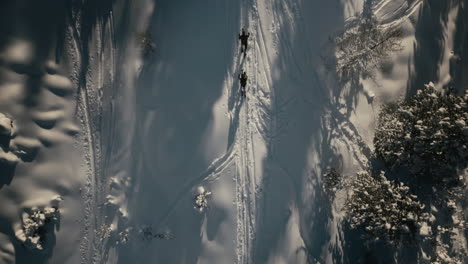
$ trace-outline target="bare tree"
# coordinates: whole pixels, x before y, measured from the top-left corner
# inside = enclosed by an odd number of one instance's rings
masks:
[[[402,32],[398,26],[379,25],[374,16],[362,17],[351,22],[349,22],[347,27],[343,33],[333,39],[335,47],[336,65],[336,70],[342,80],[346,80],[356,75],[373,76],[373,71],[376,67],[380,67],[381,63],[388,58],[391,53],[402,50]]]
[[[402,31],[398,25],[386,25],[380,24],[373,12],[374,0],[364,0],[363,11],[357,16],[347,21],[342,32],[331,39],[332,44],[336,61],[333,63],[341,81],[355,80],[361,76],[368,77],[373,77],[374,69],[380,67],[383,61],[388,58],[391,53],[402,50]]]

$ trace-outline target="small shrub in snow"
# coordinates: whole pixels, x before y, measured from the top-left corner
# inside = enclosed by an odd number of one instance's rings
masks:
[[[22,228],[16,231],[16,237],[27,249],[43,250],[47,241],[47,237],[53,236],[54,229],[60,218],[59,203],[63,200],[60,196],[56,196],[50,201],[50,205],[46,207],[34,207],[25,209],[22,215]]]
[[[346,204],[349,222],[352,228],[356,228],[361,227],[376,240],[385,240],[391,243],[401,241],[406,238],[413,238],[420,227],[425,227],[425,223],[427,216],[423,211],[424,207],[410,191],[408,187],[401,183],[399,184],[389,180],[385,177],[383,172],[377,176],[373,176],[368,172],[362,172],[357,174],[357,178],[352,185],[352,193]],[[429,232],[427,228],[420,231]]]
[[[139,232],[141,235],[142,239],[147,241],[151,241],[154,239],[166,240],[170,240],[173,239],[173,235],[170,231],[158,232],[154,232],[152,228],[152,226],[145,226],[139,230]]]
[[[130,238],[130,233],[131,229],[129,228],[127,228],[122,231],[118,233],[118,237],[116,243],[116,244],[120,245],[124,245],[127,244]]]
[[[51,227],[47,225],[53,225],[59,218],[59,210],[55,207],[47,207],[43,209],[33,208],[30,213],[24,212],[23,215],[23,229],[24,235],[23,239],[20,239],[27,248],[32,249],[43,250],[44,248],[45,239],[47,232]]]
[[[441,177],[454,174],[457,169],[466,168],[468,159],[468,93],[464,97],[451,94],[443,95],[435,90],[434,85],[430,84],[417,92],[415,96],[406,101],[395,104],[389,104],[380,111],[379,120],[374,139],[375,150],[377,157],[384,161],[389,168],[402,166],[410,168],[413,173]]]
[[[208,197],[211,196],[212,193],[206,190],[203,186],[199,186],[197,189],[197,194],[195,195],[194,202],[195,206],[193,207],[196,209],[200,212],[202,212],[206,209],[208,208]]]

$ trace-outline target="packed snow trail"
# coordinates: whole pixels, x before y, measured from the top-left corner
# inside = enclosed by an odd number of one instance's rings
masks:
[[[228,101],[234,102],[229,110],[231,119],[230,126],[233,140],[229,142],[227,152],[213,162],[208,169],[197,177],[185,184],[161,219],[154,225],[158,228],[162,228],[177,209],[181,202],[188,202],[184,197],[189,193],[198,185],[205,185],[213,182],[218,179],[225,168],[233,161],[235,161],[237,171],[235,179],[236,185],[237,236],[237,263],[251,263],[251,259],[252,245],[254,240],[255,224],[255,205],[256,207],[255,194],[256,185],[252,132],[251,127],[257,128],[261,127],[265,127],[265,124],[259,124],[258,119],[252,118],[255,113],[252,109],[256,106],[251,103],[257,103],[254,98],[257,91],[258,79],[259,70],[255,69],[258,64],[258,46],[255,39],[258,34],[256,31],[256,22],[253,27],[249,27],[249,22],[257,19],[258,14],[251,14],[248,10],[255,9],[255,6],[247,6],[255,2],[243,1],[241,9],[241,15],[242,27],[245,27],[251,34],[248,51],[245,57],[242,53],[237,54],[238,45],[235,46],[234,56],[236,56],[232,74],[230,78],[235,77],[230,82],[231,86],[228,87],[229,95]],[[243,68],[250,74],[249,78],[248,89],[248,95],[245,99],[240,96],[237,75]],[[261,134],[264,139],[266,135]]]
[[[155,195],[144,198],[134,199],[133,207],[143,207],[140,203],[147,203],[159,196],[165,205],[159,202],[151,203],[153,208],[158,208],[155,216],[147,215],[148,210],[141,210],[141,219],[137,209],[135,225],[150,223],[156,230],[168,228],[178,237],[187,237],[198,229],[199,216],[189,208],[193,207],[192,195],[194,188],[199,185],[212,185],[222,178],[235,178],[235,203],[232,209],[237,215],[233,221],[237,225],[235,259],[239,263],[252,263],[251,255],[254,238],[256,210],[255,190],[257,186],[255,174],[255,155],[252,134],[256,128],[260,131],[266,130],[265,123],[259,122],[260,111],[264,115],[269,111],[256,109],[258,102],[257,97],[259,78],[258,64],[259,56],[256,40],[258,36],[256,18],[257,14],[251,11],[256,9],[256,2],[245,0],[240,5],[215,2],[199,4],[201,9],[206,8],[213,12],[212,8],[231,7],[218,11],[226,17],[220,17],[229,29],[231,43],[226,43],[230,49],[224,52],[231,55],[224,60],[233,62],[228,68],[225,83],[226,99],[228,103],[227,113],[230,118],[229,128],[224,131],[229,133],[226,151],[213,160],[202,173],[196,173],[204,162],[199,161],[189,169],[181,173],[186,180],[170,180],[181,184],[171,184],[163,180],[165,173],[170,173],[171,168],[164,165],[152,166],[159,163],[150,160],[158,157],[157,153],[151,154],[149,149],[144,151],[149,159],[143,167],[137,167],[138,170],[146,171],[147,175],[155,174],[155,180],[143,177],[136,184],[142,193],[146,187],[155,187],[154,183],[160,182],[161,194],[157,192],[145,193]],[[174,10],[186,15],[197,15],[193,8],[174,8],[178,4],[159,2],[161,11],[154,27],[162,32],[183,32],[184,41],[194,41],[200,44],[190,45],[198,50],[191,50],[185,55],[201,53],[206,49],[208,53],[213,53],[212,45],[219,45],[210,41],[202,44],[205,40],[202,36],[198,35],[191,36],[186,29],[172,30],[171,25],[178,27],[182,25],[171,21],[170,13]],[[155,97],[156,110],[146,115],[143,137],[163,135],[157,132],[150,133],[149,130],[156,131],[150,127],[159,122],[157,118],[163,118],[163,112],[167,109],[169,114],[174,114],[174,108],[167,104],[167,89],[171,84],[163,74],[156,73],[155,81],[157,88],[152,90]],[[165,39],[169,44],[175,35],[169,35],[165,37],[161,36],[159,60],[148,66],[143,72],[160,71],[165,60],[171,65],[170,59],[177,57],[181,62],[191,58],[176,55],[171,58],[173,52],[165,49],[174,47],[164,44]],[[217,63],[209,64],[205,61],[202,67],[191,67],[192,73],[184,68],[176,71],[178,75],[187,74],[187,76],[179,79],[191,79],[190,86],[185,87],[192,90],[197,89],[197,75],[202,74],[214,75],[221,71],[211,70],[210,72],[196,71],[205,68],[213,69],[219,67]],[[237,35],[242,26],[252,33],[246,57],[239,53]],[[249,75],[247,98],[240,98],[237,75],[243,67]],[[163,245],[155,251],[149,256],[162,261],[166,260],[172,263],[177,263],[173,255],[164,253],[170,245]],[[189,222],[193,229],[189,232],[180,234],[180,226],[174,223],[180,221],[180,214],[184,214],[184,220]],[[187,28],[205,28],[209,25],[218,24],[206,19],[201,21],[201,25],[182,26]],[[206,97],[199,100],[193,100],[192,104],[205,105]],[[223,61],[213,55],[203,55],[214,61]],[[189,238],[194,244],[187,243],[184,247],[192,247],[197,244],[193,239]],[[183,155],[178,155],[176,163],[184,162]],[[225,172],[230,168],[236,169],[234,175]],[[180,124],[174,123],[174,129],[182,131]],[[210,38],[223,38],[210,32]],[[216,87],[216,85],[205,84],[199,83],[204,87]],[[151,78],[143,75],[143,85],[147,85],[145,78]],[[160,162],[168,163],[165,157],[161,157]],[[236,17],[236,8],[240,9],[240,15]],[[184,86],[178,85],[170,89],[179,89]],[[186,145],[187,152],[191,151],[191,147]],[[204,96],[208,93],[196,91]],[[181,113],[194,112],[185,110]],[[158,32],[154,36],[158,40]],[[179,65],[174,60],[173,65]],[[148,110],[142,108],[142,113]],[[167,121],[161,124],[167,126]],[[261,138],[267,138],[263,133]],[[220,80],[221,75],[215,77]],[[155,149],[162,146],[155,145]],[[215,198],[217,193],[213,189]],[[181,137],[187,137],[180,133]],[[208,222],[210,217],[208,211]],[[142,96],[147,96],[148,92]]]

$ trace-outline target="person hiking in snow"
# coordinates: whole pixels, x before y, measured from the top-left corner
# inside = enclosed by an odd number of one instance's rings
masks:
[[[242,28],[242,34],[239,34],[239,40],[241,40],[241,52],[244,52],[244,56],[246,55],[247,45],[248,43],[248,39],[250,35],[250,33],[246,33],[244,28]]]
[[[246,97],[246,88],[245,88],[247,83],[247,79],[248,79],[246,72],[242,70],[242,73],[238,75],[240,76],[238,77],[240,81],[241,87],[241,96]]]

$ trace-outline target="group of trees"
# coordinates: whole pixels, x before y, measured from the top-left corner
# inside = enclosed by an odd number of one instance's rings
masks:
[[[339,189],[347,191],[348,196],[345,203],[346,221],[352,229],[361,229],[370,241],[384,241],[392,245],[398,245],[402,243],[419,241],[423,244],[427,241],[424,255],[433,263],[460,263],[468,258],[466,250],[462,249],[455,253],[450,250],[457,242],[468,227],[464,220],[463,210],[457,210],[457,204],[466,193],[466,180],[461,176],[468,166],[468,125],[468,91],[462,96],[451,93],[438,92],[431,83],[418,91],[416,95],[403,101],[386,105],[381,110],[374,139],[376,161],[382,161],[387,172],[373,173],[373,167],[357,174],[351,182],[345,184],[342,175],[333,169],[326,173],[323,178],[323,188],[332,200]],[[389,176],[400,180],[389,180]],[[406,177],[398,177],[403,173]],[[416,190],[421,197],[415,195]]]
[[[382,171],[379,175],[373,175],[368,172],[362,172],[357,174],[356,179],[352,185],[352,196],[346,203],[346,209],[349,215],[349,222],[352,228],[362,227],[375,239],[388,241],[395,243],[407,239],[412,239],[420,229],[420,227],[425,226],[428,218],[428,214],[423,212],[425,206],[419,202],[416,195],[412,194],[409,187],[402,183],[398,183],[387,179]]]
[[[457,171],[466,167],[468,160],[468,93],[461,97],[454,94],[442,94],[436,90],[432,84],[428,84],[413,97],[405,101],[387,105],[381,110],[374,140],[375,152],[378,158],[384,161],[388,168],[408,167],[414,175],[426,178],[432,182],[442,180],[451,175],[456,175]]]
[[[347,185],[353,191],[345,206],[348,213],[348,221],[352,228],[362,227],[371,235],[393,242],[400,241],[409,234],[427,233],[428,216],[423,205],[424,201],[415,196],[411,190],[416,188],[415,184],[440,185],[450,196],[450,190],[463,183],[458,175],[468,164],[468,94],[461,96],[448,91],[439,93],[431,82],[419,90],[416,95],[406,100],[386,105],[381,109],[374,138],[375,159],[383,162],[388,173],[397,173],[398,169],[407,169],[411,180],[405,184],[388,180],[385,173],[374,174],[368,171],[357,174],[353,183]],[[363,77],[372,77],[374,72],[392,53],[402,50],[402,39],[403,33],[398,24],[380,24],[372,10],[372,1],[365,1],[363,13],[347,21],[344,31],[331,38],[334,50],[335,70],[341,81]],[[338,189],[343,187],[341,175],[335,170],[331,170],[323,176],[324,190],[332,199]],[[430,191],[438,188],[425,188]],[[450,199],[446,195],[444,199]]]
[[[468,93],[459,96],[451,91],[437,91],[433,84],[429,83],[420,89],[415,96],[401,101],[385,105],[380,111],[374,139],[374,158],[377,163],[382,162],[386,172],[374,173],[375,168],[370,168],[366,171],[358,173],[350,183],[344,184],[342,175],[333,169],[324,174],[323,187],[327,195],[333,200],[338,190],[346,190],[348,195],[345,203],[346,221],[352,229],[360,229],[372,239],[367,241],[382,240],[394,245],[398,245],[406,241],[431,241],[433,252],[426,256],[432,263],[460,263],[460,259],[468,259],[461,251],[454,255],[450,252],[450,237],[467,227],[462,220],[464,212],[456,211],[456,200],[466,193],[465,180],[461,175],[468,165]],[[349,21],[344,31],[332,39],[334,45],[335,71],[340,79],[346,81],[352,78],[371,77],[391,53],[402,50],[402,32],[398,25],[380,25],[369,8],[362,15]],[[436,200],[438,209],[433,205]]]
[[[403,245],[418,245],[417,262],[456,264],[468,261],[468,251],[465,246],[468,224],[464,222],[466,209],[460,209],[461,200],[466,202],[466,178],[468,162],[468,94],[458,95],[449,89],[439,91],[430,83],[423,87],[413,96],[404,100],[384,105],[380,110],[373,142],[374,146],[373,160],[369,163],[370,167],[352,177],[343,177],[337,170],[332,169],[323,175],[323,189],[332,202],[339,192],[344,198],[345,222],[350,228],[363,232],[365,245],[377,240],[398,248]],[[374,78],[377,69],[382,69],[391,54],[402,50],[403,32],[398,23],[381,24],[373,13],[373,0],[364,0],[363,13],[348,20],[343,31],[331,38],[333,53],[325,63],[336,75],[343,86],[349,87],[354,93],[361,89],[359,83],[361,79]],[[343,198],[336,201],[341,204]]]

